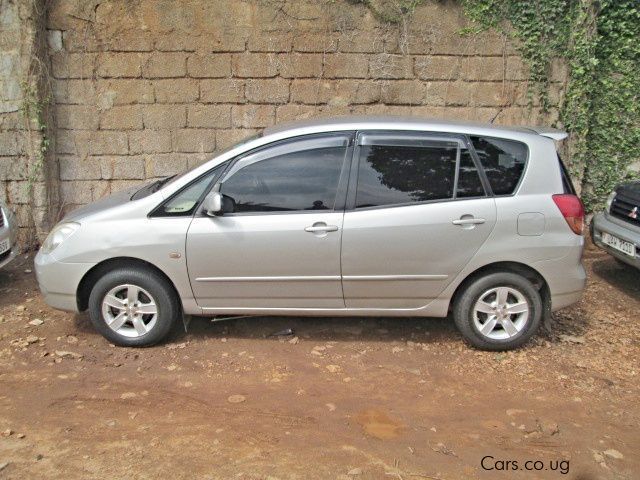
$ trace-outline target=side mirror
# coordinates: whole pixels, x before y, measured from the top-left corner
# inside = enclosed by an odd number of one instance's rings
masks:
[[[212,191],[204,198],[203,204],[204,212],[209,216],[218,216],[223,214],[223,201],[222,194],[216,191]]]

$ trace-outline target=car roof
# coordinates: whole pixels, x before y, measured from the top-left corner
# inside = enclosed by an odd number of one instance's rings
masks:
[[[324,117],[302,120],[280,124],[269,127],[264,130],[264,136],[278,136],[289,132],[300,131],[307,133],[317,133],[341,130],[362,130],[366,129],[383,130],[416,130],[497,136],[514,137],[520,135],[541,135],[558,141],[568,136],[565,132],[551,128],[534,126],[523,126],[513,127],[497,125],[486,123],[437,119],[429,119],[417,117],[387,116],[343,116],[341,117]]]

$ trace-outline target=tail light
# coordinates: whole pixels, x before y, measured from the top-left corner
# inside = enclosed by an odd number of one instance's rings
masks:
[[[552,198],[562,214],[570,228],[576,235],[582,235],[584,226],[584,207],[581,201],[576,195],[568,194],[555,194]]]

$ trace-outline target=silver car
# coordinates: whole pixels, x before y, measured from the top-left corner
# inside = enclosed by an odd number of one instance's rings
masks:
[[[466,341],[479,348],[501,350],[519,347],[534,335],[544,317],[579,300],[586,281],[581,259],[583,247],[583,208],[558,157],[554,142],[567,136],[561,131],[537,128],[508,128],[486,125],[399,118],[340,118],[272,127],[179,177],[167,178],[119,193],[74,211],[53,229],[34,261],[41,290],[50,306],[69,311],[88,311],[97,330],[113,343],[125,346],[147,346],[162,340],[183,315],[225,316],[244,315],[445,317],[450,313]]]
[[[17,229],[17,223],[16,218],[12,211],[0,200],[0,268],[4,267],[16,257],[17,253],[16,245]]]
[[[608,198],[605,210],[595,215],[590,225],[592,239],[595,244],[609,253],[619,262],[640,269],[640,181],[634,181],[618,185]]]

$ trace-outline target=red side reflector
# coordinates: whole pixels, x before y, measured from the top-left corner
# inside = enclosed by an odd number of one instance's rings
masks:
[[[573,232],[578,235],[582,235],[584,227],[584,207],[580,199],[576,195],[568,194],[554,194],[552,197],[557,206]]]

